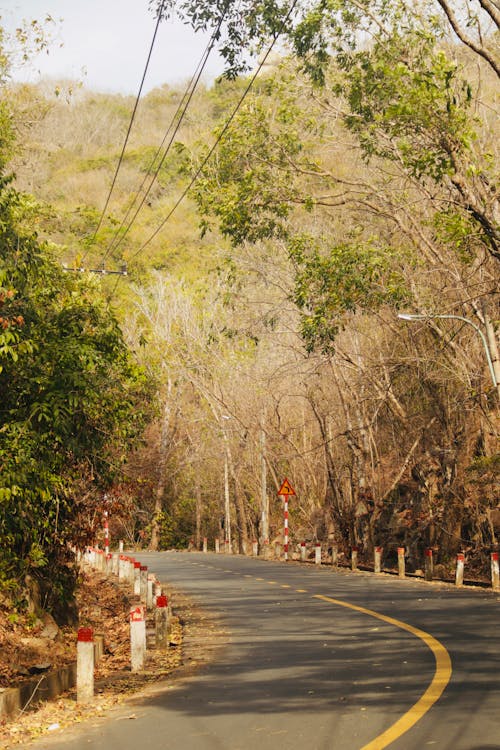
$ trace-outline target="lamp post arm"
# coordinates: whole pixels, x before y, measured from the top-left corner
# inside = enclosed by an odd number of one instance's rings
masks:
[[[500,396],[500,383],[498,378],[497,378],[487,339],[485,335],[478,325],[466,317],[454,314],[409,314],[402,313],[398,315],[398,318],[408,321],[438,319],[450,319],[459,320],[473,327],[480,337],[483,345],[491,377],[493,384]]]

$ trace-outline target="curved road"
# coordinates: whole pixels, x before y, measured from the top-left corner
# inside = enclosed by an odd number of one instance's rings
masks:
[[[45,739],[36,745],[51,748],[62,743],[73,750],[293,750],[424,750],[500,750],[500,689],[498,644],[498,595],[486,590],[463,590],[415,581],[299,565],[212,554],[168,552],[140,554],[140,558],[163,581],[183,591],[220,618],[230,638],[215,660],[188,677],[170,683],[171,688],[141,700],[134,708],[137,720],[125,722],[118,711],[94,726],[71,732],[71,739]]]

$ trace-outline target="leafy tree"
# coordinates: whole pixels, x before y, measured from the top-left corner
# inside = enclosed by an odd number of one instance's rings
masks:
[[[70,558],[69,545],[83,540],[91,529],[78,527],[75,520],[82,520],[80,495],[84,478],[95,489],[90,495],[94,503],[101,502],[103,491],[119,469],[131,440],[137,436],[142,423],[144,378],[126,348],[117,322],[111,313],[96,283],[65,273],[53,259],[48,246],[40,242],[31,228],[36,221],[39,208],[33,199],[16,191],[5,168],[13,146],[12,116],[3,102],[0,111],[0,536],[0,586],[21,591],[29,574],[40,582],[46,605],[56,609],[64,597],[70,596],[74,581],[64,562]]]

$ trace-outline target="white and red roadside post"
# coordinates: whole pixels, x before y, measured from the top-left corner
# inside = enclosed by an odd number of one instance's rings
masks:
[[[109,538],[109,528],[108,515],[108,511],[104,511],[104,537],[105,555],[109,554],[110,543]]]
[[[131,654],[131,672],[138,672],[142,670],[144,666],[146,651],[146,622],[143,606],[135,606],[130,611],[130,632]]]
[[[278,496],[282,497],[284,502],[284,560],[288,561],[289,541],[289,530],[288,499],[291,496],[295,496],[296,494],[289,481],[285,478],[278,492]]]
[[[500,583],[499,560],[499,553],[495,551],[496,552],[491,552],[491,569],[492,589],[496,591],[500,590]]]
[[[307,542],[303,541],[300,546],[300,558],[301,562],[305,562],[306,560],[306,543]]]
[[[424,576],[425,580],[430,581],[433,579],[433,552],[432,548],[427,548],[424,552]]]
[[[133,565],[134,575],[133,583],[134,587],[134,595],[140,596],[140,581],[141,565],[139,561],[134,561]]]
[[[157,580],[155,580],[154,589],[154,596],[157,597],[162,595],[162,588],[161,583]]]
[[[336,543],[332,543],[332,566],[337,567],[338,565],[338,546]]]
[[[376,546],[374,549],[374,573],[379,574],[381,573],[382,546]]]
[[[464,577],[464,569],[465,557],[464,553],[457,553],[455,582],[456,586],[462,586]]]
[[[141,604],[146,605],[147,601],[148,577],[148,567],[145,565],[140,565],[139,588],[139,593]]]
[[[94,641],[92,628],[82,627],[78,629],[77,640],[77,703],[86,703],[92,700],[94,696]]]
[[[351,552],[351,570],[353,571],[357,571],[358,569],[358,556],[359,550],[357,546],[353,546]]]
[[[164,595],[160,595],[156,598],[155,621],[155,644],[157,648],[168,646],[168,597]]]
[[[405,547],[398,547],[397,551],[398,559],[398,578],[405,578]]]
[[[321,565],[321,542],[320,544],[319,542],[315,544],[315,564],[317,565]]]
[[[154,590],[156,579],[154,574],[148,574],[147,579],[147,596],[146,605],[148,609],[152,609],[154,601]]]

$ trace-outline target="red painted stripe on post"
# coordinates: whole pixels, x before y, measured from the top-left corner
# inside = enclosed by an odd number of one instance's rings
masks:
[[[78,629],[77,638],[78,642],[93,642],[93,632],[92,628],[88,627],[82,627]]]

